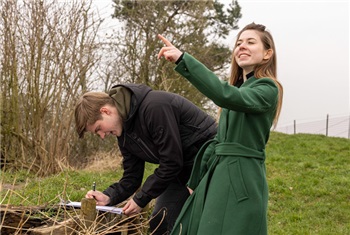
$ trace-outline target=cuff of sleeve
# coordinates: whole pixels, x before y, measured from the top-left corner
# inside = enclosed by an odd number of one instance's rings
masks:
[[[184,55],[184,51],[175,63],[177,65],[182,59]]]
[[[139,193],[136,193],[134,197],[133,198],[133,199],[138,206],[142,208],[144,208],[152,199],[152,198],[145,194],[141,191],[137,192]]]
[[[117,203],[117,198],[116,197],[112,197],[107,191],[103,191],[103,194],[107,195],[110,199],[109,205],[108,203],[106,206],[113,206],[117,204],[116,201]]]

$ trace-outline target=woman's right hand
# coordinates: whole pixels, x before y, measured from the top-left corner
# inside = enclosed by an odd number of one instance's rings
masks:
[[[101,192],[100,191],[96,191],[90,190],[90,192],[89,190],[85,196],[87,198],[92,198],[96,200],[96,205],[103,206],[108,205],[110,202],[110,197],[109,197]]]
[[[174,63],[179,59],[182,54],[182,52],[178,49],[168,40],[164,37],[162,35],[158,34],[158,38],[162,40],[165,44],[167,46],[162,47],[158,54],[158,59],[160,59],[163,55],[166,60],[167,60]]]

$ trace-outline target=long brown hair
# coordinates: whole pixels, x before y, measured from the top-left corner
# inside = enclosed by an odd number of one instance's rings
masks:
[[[271,49],[273,53],[271,57],[267,60],[265,60],[254,68],[254,75],[257,79],[265,77],[273,79],[277,86],[279,91],[278,98],[278,103],[276,112],[273,124],[275,128],[281,111],[282,106],[283,94],[283,87],[277,79],[277,59],[275,46],[273,38],[270,32],[267,31],[265,26],[260,24],[251,23],[247,25],[238,33],[235,45],[233,49],[234,53],[234,51],[237,46],[237,41],[239,40],[240,36],[244,31],[249,30],[253,30],[257,31],[263,44],[265,50]],[[239,66],[235,60],[233,52],[232,52],[231,72],[229,82],[231,85],[235,85],[239,78],[243,77],[243,70]]]

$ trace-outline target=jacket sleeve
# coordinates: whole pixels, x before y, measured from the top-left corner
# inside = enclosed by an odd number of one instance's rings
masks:
[[[110,203],[107,205],[115,205],[122,202],[132,195],[141,185],[144,171],[145,163],[144,161],[134,156],[133,156],[120,146],[121,151],[123,156],[123,166],[124,170],[123,175],[119,182],[117,182],[108,187],[103,193],[110,197]]]
[[[236,111],[250,113],[262,113],[267,111],[274,107],[275,107],[277,101],[278,89],[274,81],[269,78],[262,78],[258,79],[249,86],[243,86],[240,88],[230,85],[228,82],[220,80],[216,75],[205,66],[187,53],[184,53],[183,58],[174,69],[189,81],[202,93],[210,99],[217,105],[220,107]]]
[[[170,182],[176,179],[183,168],[183,157],[181,140],[178,126],[180,120],[177,116],[180,111],[172,109],[172,105],[167,102],[169,101],[162,99],[153,99],[147,106],[143,115],[145,123],[154,143],[158,150],[159,164],[158,168],[155,169],[154,173],[149,176],[145,181],[140,191],[134,196],[134,200],[140,207],[144,207],[151,199],[159,196],[168,186]]]

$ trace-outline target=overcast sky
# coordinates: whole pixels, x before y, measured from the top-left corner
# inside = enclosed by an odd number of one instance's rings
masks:
[[[252,22],[264,24],[270,31],[274,38],[276,46],[278,63],[278,77],[284,87],[284,103],[280,119],[279,126],[292,124],[295,119],[302,123],[326,118],[327,114],[334,116],[344,116],[350,114],[349,81],[349,0],[317,1],[284,0],[266,1],[259,1],[241,0],[237,2],[242,6],[242,17],[239,23],[240,28]],[[233,32],[232,41],[234,40],[237,32]]]
[[[276,44],[278,67],[278,77],[284,87],[284,103],[278,127],[292,124],[294,119],[300,123],[324,119],[328,113],[330,117],[350,115],[349,79],[349,12],[350,8],[348,0],[313,1],[309,0],[271,0],[267,1],[261,0],[237,0],[241,7],[242,17],[239,22],[239,27],[243,28],[246,24],[253,22],[265,25],[272,34]],[[108,17],[114,11],[105,5],[111,5],[112,0],[96,0],[101,10],[101,15]],[[233,44],[238,30],[227,39],[227,43]],[[230,0],[221,0],[221,1],[229,4]]]

